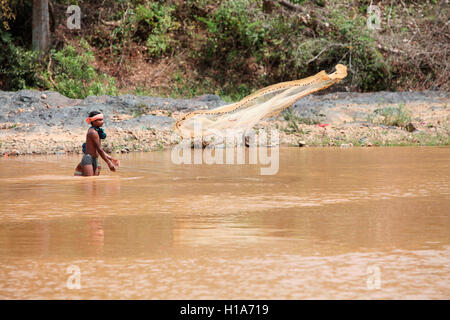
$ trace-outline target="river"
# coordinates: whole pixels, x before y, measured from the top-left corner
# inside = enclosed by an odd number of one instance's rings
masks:
[[[111,173],[101,159],[102,171],[100,177],[73,177],[73,170],[82,157],[69,155],[9,157],[0,159],[0,299],[450,299],[450,148],[386,147],[382,148],[281,148],[279,152],[279,169],[276,175],[261,175],[259,165],[177,165],[172,162],[170,151],[118,155],[122,164],[117,173]]]

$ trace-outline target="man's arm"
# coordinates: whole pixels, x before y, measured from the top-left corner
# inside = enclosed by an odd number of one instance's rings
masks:
[[[111,171],[115,171],[116,168],[112,162],[112,157],[105,153],[101,147],[100,143],[100,139],[98,133],[91,129],[88,133],[88,138],[92,139],[93,142],[96,149],[98,153],[107,164]]]

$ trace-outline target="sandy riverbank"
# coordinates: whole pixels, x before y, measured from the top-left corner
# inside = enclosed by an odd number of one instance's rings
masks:
[[[87,113],[93,110],[101,110],[105,115],[106,122],[104,127],[108,137],[102,144],[109,153],[142,152],[161,150],[176,144],[181,140],[173,129],[173,123],[184,114],[192,110],[214,108],[226,104],[219,96],[209,95],[187,100],[127,95],[116,97],[105,96],[91,97],[81,100],[67,98],[55,92],[43,92],[24,90],[17,92],[0,92],[0,155],[9,156],[32,154],[50,154],[81,153],[81,145],[84,141],[88,126],[84,121]],[[445,92],[378,92],[376,93],[334,93],[323,95],[309,96],[296,102],[289,115],[282,114],[278,117],[260,121],[258,129],[278,129],[280,134],[280,144],[291,146],[339,146],[343,147],[362,146],[416,145],[421,146],[450,146],[450,123],[449,94]],[[409,116],[408,123],[403,125],[392,125],[380,122],[379,116],[380,110],[402,108]]]

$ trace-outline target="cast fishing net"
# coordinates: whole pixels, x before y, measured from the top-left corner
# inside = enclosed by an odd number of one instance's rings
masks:
[[[233,130],[245,132],[250,129],[262,119],[276,115],[299,99],[307,95],[327,88],[345,78],[347,74],[347,69],[345,65],[337,64],[335,73],[327,74],[324,70],[313,76],[298,80],[279,83],[263,88],[244,98],[241,101],[210,110],[198,110],[187,114],[181,119],[175,123],[175,128],[183,138],[199,138],[214,135],[220,135],[225,136],[227,130]]]

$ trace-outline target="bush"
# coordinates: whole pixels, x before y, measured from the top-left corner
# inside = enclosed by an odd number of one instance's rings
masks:
[[[147,36],[146,43],[150,56],[155,57],[159,57],[174,50],[174,46],[175,42],[170,35],[170,32],[177,29],[179,25],[171,14],[175,10],[174,6],[160,4],[160,3],[151,2],[148,6],[144,5],[138,5],[136,9],[136,32],[148,35]]]
[[[349,77],[347,81],[355,89],[359,89],[363,91],[374,91],[386,89],[388,87],[390,78],[390,68],[379,51],[376,49],[375,40],[366,26],[366,20],[362,15],[358,15],[353,19],[349,19],[346,14],[337,10],[332,13],[330,21],[337,33],[333,34],[335,43],[337,44],[336,51],[341,51],[335,56],[341,58],[349,68]]]
[[[121,9],[116,9],[108,19],[116,20],[117,24],[112,31],[97,30],[95,36],[89,40],[97,47],[108,48],[111,54],[111,63],[121,65],[124,56],[128,56],[132,50],[137,48],[132,44],[145,44],[148,50],[148,53],[151,58],[157,59],[173,52],[178,43],[174,38],[172,34],[180,26],[173,14],[176,6],[154,2],[148,2],[144,4],[138,4],[139,1],[132,1],[127,3],[126,10],[123,2],[114,3]]]
[[[98,74],[91,63],[94,59],[93,53],[88,48],[87,43],[82,42],[83,47],[86,51],[79,53],[70,45],[59,51],[52,50],[50,53],[51,58],[54,62],[51,73],[54,74],[53,82],[50,73],[45,73],[45,77],[50,88],[70,98],[84,98],[90,95],[116,95],[117,91],[114,78],[108,76],[103,74]]]
[[[390,68],[376,48],[374,40],[365,25],[364,17],[356,15],[354,19],[349,19],[350,12],[341,8],[330,12],[330,16],[315,19],[321,21],[310,22],[313,26],[304,24],[302,20],[294,16],[287,18],[281,16],[271,20],[268,36],[267,47],[264,48],[264,63],[270,72],[271,82],[276,82],[302,78],[313,74],[321,70],[331,71],[330,67],[340,63],[347,65],[348,69],[348,76],[342,83],[350,86],[353,90],[372,91],[386,89],[390,79]],[[314,37],[307,33],[312,31],[316,32]]]
[[[252,0],[223,1],[219,8],[214,12],[206,17],[200,16],[196,16],[197,21],[202,22],[206,28],[207,34],[207,39],[203,44],[198,52],[194,52],[195,59],[197,59],[200,69],[207,69],[211,77],[218,81],[222,88],[224,94],[236,93],[239,95],[246,95],[250,93],[255,81],[255,73],[252,68],[262,59],[262,49],[264,45],[267,32],[267,22],[258,4],[258,1]]]
[[[19,90],[31,87],[41,86],[44,82],[39,77],[40,72],[44,69],[40,63],[39,64],[37,53],[14,45],[10,34],[0,30],[0,80],[1,88],[5,90]]]
[[[401,104],[397,107],[385,107],[380,109],[376,109],[373,115],[369,116],[368,120],[372,122],[377,124],[381,124],[389,126],[394,126],[403,127],[407,125],[407,124],[411,122],[411,112],[403,107],[405,106]]]
[[[260,10],[252,7],[256,2],[252,0],[239,0],[237,1],[226,1],[209,18],[197,17],[198,20],[203,22],[207,25],[207,30],[211,33],[212,37],[208,39],[207,48],[209,48],[208,57],[219,56],[219,57],[228,58],[228,62],[232,60],[242,53],[246,56],[253,54],[259,50],[265,37],[266,29],[264,25],[264,20]],[[255,19],[258,15],[260,19]]]
[[[206,27],[208,33],[199,58],[205,70],[213,70],[213,76],[227,93],[236,92],[239,85],[244,83],[251,88],[259,87],[279,82],[307,77],[321,70],[333,71],[329,68],[339,63],[348,65],[349,77],[342,83],[349,85],[353,90],[372,91],[386,89],[390,80],[390,68],[376,48],[375,41],[367,28],[364,16],[354,13],[355,8],[344,6],[333,9],[335,4],[330,4],[325,12],[328,16],[313,16],[307,21],[299,15],[287,14],[281,10],[274,11],[270,16],[263,14],[260,1],[250,0],[236,0],[222,3],[214,13],[205,17],[197,17]],[[350,20],[348,16],[356,16]]]

